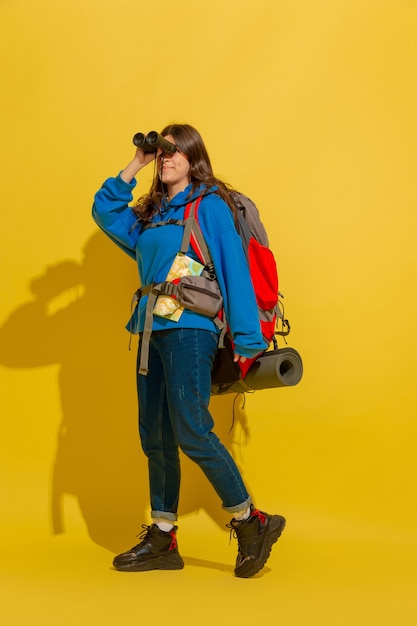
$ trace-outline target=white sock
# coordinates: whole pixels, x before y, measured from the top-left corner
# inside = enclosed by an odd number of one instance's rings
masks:
[[[166,520],[157,519],[153,519],[153,523],[157,525],[160,530],[164,532],[169,532],[173,529],[174,525],[173,524]]]
[[[248,508],[234,513],[234,519],[238,521],[242,521],[246,520],[250,517],[251,509],[249,506]]]

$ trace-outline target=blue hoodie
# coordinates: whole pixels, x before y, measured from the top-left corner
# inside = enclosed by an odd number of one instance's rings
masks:
[[[251,358],[267,348],[262,336],[254,292],[240,237],[235,228],[232,214],[228,206],[215,192],[215,188],[208,190],[202,187],[190,197],[191,184],[186,189],[164,204],[161,211],[152,217],[152,222],[164,221],[169,219],[182,220],[186,204],[196,197],[203,195],[199,208],[198,220],[211,255],[224,302],[225,312],[235,345],[235,353]],[[176,255],[180,249],[184,229],[174,224],[143,230],[129,204],[133,198],[132,193],[137,180],[127,183],[119,176],[107,179],[96,194],[92,212],[94,221],[112,240],[137,262],[141,286],[164,281]],[[157,316],[153,316],[153,331],[177,328],[197,328],[219,332],[211,318],[185,309],[178,322],[173,321]],[[147,297],[143,296],[140,301],[135,315],[137,332],[143,332]],[[191,246],[187,254],[196,260]]]

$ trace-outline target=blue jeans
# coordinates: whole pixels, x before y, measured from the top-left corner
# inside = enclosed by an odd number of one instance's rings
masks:
[[[179,329],[154,332],[151,337],[149,355],[149,371],[147,376],[137,375],[139,407],[139,429],[142,446],[148,461],[152,517],[176,521],[178,507],[180,483],[180,468],[179,449],[200,466],[222,501],[223,508],[232,513],[246,509],[250,503],[250,498],[234,460],[213,431],[214,422],[208,408],[210,398],[211,370],[217,347],[218,336],[209,330]]]

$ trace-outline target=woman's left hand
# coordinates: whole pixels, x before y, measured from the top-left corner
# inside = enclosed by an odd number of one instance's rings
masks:
[[[243,363],[245,362],[247,357],[240,355],[236,353],[234,353],[234,362],[239,362]]]

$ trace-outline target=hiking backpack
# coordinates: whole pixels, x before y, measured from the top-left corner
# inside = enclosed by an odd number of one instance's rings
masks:
[[[263,338],[268,347],[273,344],[274,350],[278,348],[276,335],[285,336],[290,333],[290,324],[284,316],[284,309],[282,303],[283,296],[279,291],[279,286],[277,266],[273,252],[269,247],[269,240],[256,205],[246,196],[240,192],[232,191],[231,195],[237,210],[237,219],[235,224],[241,239],[251,278],[258,308],[258,314]],[[223,393],[238,380],[243,380],[253,364],[259,357],[261,353],[252,358],[247,358],[245,362],[233,362],[234,344],[227,326],[224,342],[224,349],[218,349],[212,372],[212,393]],[[184,220],[194,213],[194,218],[198,224],[198,206],[201,198],[187,205],[184,216]],[[191,246],[201,262],[207,264],[207,260],[198,245],[197,239],[192,233],[190,240]]]

